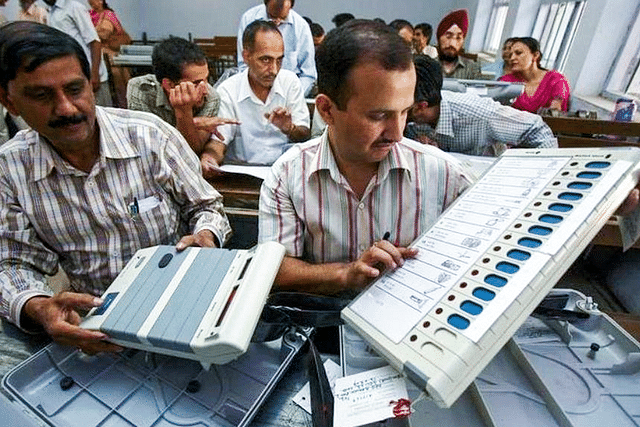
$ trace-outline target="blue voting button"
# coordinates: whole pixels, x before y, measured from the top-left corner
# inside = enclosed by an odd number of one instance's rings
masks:
[[[104,300],[103,304],[96,309],[93,314],[94,315],[101,315],[105,313],[111,304],[119,293],[120,292],[113,292],[115,293],[110,293],[105,296],[103,300]]]

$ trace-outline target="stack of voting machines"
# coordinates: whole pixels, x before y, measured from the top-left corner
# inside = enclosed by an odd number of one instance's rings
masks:
[[[407,260],[401,268],[385,273],[342,311],[342,318],[370,344],[373,349],[418,386],[440,407],[450,407],[507,342],[553,287],[636,185],[640,171],[640,148],[618,148],[560,149],[508,149],[476,183],[439,217],[435,224],[411,245],[419,250],[417,258]]]
[[[157,246],[139,250],[103,295],[103,304],[91,310],[81,325],[85,329],[98,330],[109,335],[111,341],[122,346],[200,361],[206,369],[212,364],[223,364],[235,359],[246,351],[268,295],[285,253],[284,246],[274,242],[267,242],[248,250],[234,250],[190,247],[179,253],[173,246]]]

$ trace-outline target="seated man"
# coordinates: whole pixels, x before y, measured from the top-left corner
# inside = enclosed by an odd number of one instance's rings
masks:
[[[243,57],[248,68],[222,82],[218,89],[221,98],[220,115],[240,121],[240,126],[225,125],[218,129],[224,140],[213,139],[206,147],[202,157],[202,163],[205,176],[209,176],[221,161],[241,164],[270,165],[291,146],[291,142],[303,141],[309,138],[309,110],[304,99],[301,84],[293,72],[281,68],[284,51],[282,36],[273,22],[267,21],[254,21],[246,29],[243,35]]]
[[[278,287],[328,294],[357,292],[380,274],[382,268],[394,268],[416,253],[406,247],[436,221],[441,212],[469,185],[469,180],[459,164],[450,155],[428,145],[423,146],[402,137],[407,113],[413,104],[415,76],[410,47],[390,27],[373,21],[352,20],[328,33],[316,56],[319,75],[316,106],[328,127],[321,137],[294,146],[275,162],[261,189],[259,220],[259,241],[277,241],[285,245],[287,253],[276,280]],[[382,239],[389,232],[388,240]]]
[[[442,67],[444,78],[469,79],[481,79],[482,77],[480,64],[476,61],[462,56],[463,48],[469,25],[468,13],[466,9],[460,9],[452,12],[445,16],[439,24],[436,32],[438,57]]]
[[[153,46],[152,63],[154,73],[130,79],[127,86],[127,107],[132,110],[151,112],[178,129],[196,154],[200,155],[204,146],[210,139],[212,131],[199,128],[194,118],[216,116],[219,108],[219,98],[214,88],[208,83],[209,71],[206,57],[198,46],[182,38],[171,37]]]
[[[0,314],[26,330],[43,329],[60,343],[75,346],[86,352],[111,351],[120,348],[104,341],[105,334],[78,328],[80,317],[76,311],[100,305],[99,295],[108,287],[138,249],[161,244],[177,244],[178,251],[190,246],[215,247],[225,243],[231,232],[222,204],[222,197],[201,176],[198,160],[178,131],[152,114],[96,107],[90,81],[90,66],[81,46],[69,36],[53,28],[38,23],[23,21],[8,24],[0,29],[0,101],[11,113],[21,115],[31,127],[0,147]],[[59,264],[70,278],[72,292],[65,292],[52,296],[46,289],[45,276],[56,273]]]
[[[315,49],[309,24],[298,13],[292,10],[296,0],[264,0],[264,5],[255,6],[244,13],[241,18],[238,33],[237,57],[239,67],[243,69],[246,65],[243,54],[244,46],[242,40],[246,27],[255,20],[269,20],[275,23],[283,36],[285,48],[285,55],[282,61],[282,68],[293,72],[297,75],[301,82],[304,96],[310,93],[317,77],[314,55]]]
[[[404,133],[405,137],[429,144],[435,145],[445,151],[474,155],[497,156],[508,146],[531,148],[557,148],[557,141],[551,130],[544,122],[540,116],[505,106],[491,99],[468,93],[457,93],[441,90],[443,81],[441,68],[437,61],[425,56],[417,56],[414,60],[417,77],[415,96],[415,103],[410,112],[410,118]]]

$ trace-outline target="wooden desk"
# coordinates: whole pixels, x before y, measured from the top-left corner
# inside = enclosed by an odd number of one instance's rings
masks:
[[[628,146],[639,146],[637,142],[629,141],[627,137],[636,137],[640,136],[640,123],[636,122],[616,122],[608,120],[602,120],[586,119],[571,117],[555,117],[543,115],[542,118],[552,131],[557,138],[560,148],[578,148]],[[610,135],[615,138],[608,138],[603,135]]]
[[[606,312],[610,317],[624,329],[635,339],[640,342],[640,316],[632,314],[627,313],[613,312]]]
[[[248,175],[235,174],[233,175],[213,178],[208,180],[211,185],[223,196],[223,203],[232,228],[234,230],[234,234],[226,247],[234,249],[244,249],[252,247],[257,243],[258,237],[258,208],[260,192],[260,187],[262,183],[262,179]]]

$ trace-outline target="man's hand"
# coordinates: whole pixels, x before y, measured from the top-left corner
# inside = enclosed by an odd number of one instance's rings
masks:
[[[193,108],[199,105],[207,92],[207,84],[204,80],[196,85],[188,81],[183,81],[171,88],[169,92],[169,101],[174,110],[179,111],[187,111],[192,112]]]
[[[374,279],[380,275],[385,269],[394,269],[404,264],[405,259],[414,257],[417,253],[417,249],[413,248],[397,247],[385,240],[381,240],[376,242],[366,251],[362,255],[359,259],[347,265],[345,284],[350,288],[361,288],[367,285]]]
[[[233,124],[237,125],[241,124],[238,120],[215,117],[195,117],[194,122],[196,129],[209,132],[216,136],[220,141],[224,141],[224,138],[222,134],[220,134],[217,128],[222,125],[229,124]]]
[[[438,142],[432,139],[425,135],[421,135],[417,137],[417,140],[421,143],[427,145],[432,145],[436,147],[438,147]]]
[[[31,320],[43,326],[46,332],[57,342],[64,345],[75,346],[85,353],[92,354],[100,352],[117,352],[123,350],[120,346],[107,342],[108,336],[101,332],[85,330],[78,326],[81,318],[76,309],[84,310],[102,305],[102,300],[91,295],[67,292],[63,292],[52,297],[36,297],[29,299],[23,308],[23,316],[26,315]]]
[[[201,166],[204,179],[209,179],[215,177],[221,173],[219,166],[213,154],[204,151],[200,158]]]
[[[285,135],[289,136],[293,127],[291,112],[287,109],[283,107],[277,107],[269,113],[266,113],[265,116],[268,120],[271,123],[284,133]]]
[[[213,233],[209,230],[202,230],[198,232],[198,233],[182,237],[176,246],[176,250],[181,251],[191,246],[202,247],[219,247],[217,240]]]

